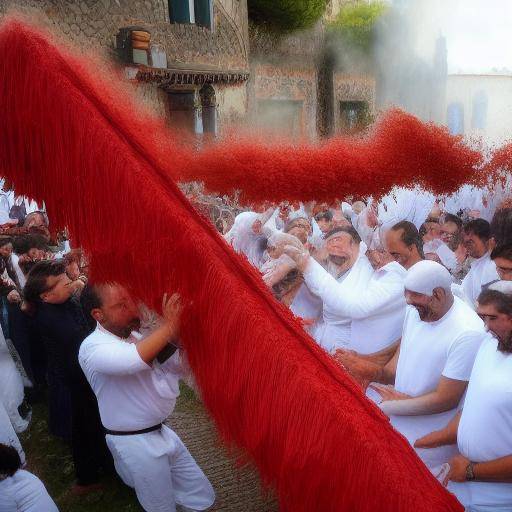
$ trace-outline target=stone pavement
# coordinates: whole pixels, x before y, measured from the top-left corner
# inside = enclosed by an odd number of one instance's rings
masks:
[[[262,492],[257,472],[246,468],[237,468],[233,460],[228,457],[226,451],[220,443],[213,425],[201,403],[186,392],[179,398],[177,406],[168,423],[183,441],[198,464],[205,473],[214,487],[217,498],[215,505],[210,511],[215,512],[277,512],[278,508],[274,498]]]

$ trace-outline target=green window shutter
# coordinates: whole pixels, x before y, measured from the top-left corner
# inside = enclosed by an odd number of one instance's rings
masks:
[[[211,4],[213,0],[194,0],[194,4],[195,16],[196,24],[212,29],[212,21]]]
[[[169,0],[169,17],[171,23],[190,23],[189,0]]]

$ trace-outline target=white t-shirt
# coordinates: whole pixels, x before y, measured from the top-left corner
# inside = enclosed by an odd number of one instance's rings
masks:
[[[470,270],[463,280],[461,285],[465,296],[465,300],[473,307],[475,306],[478,297],[482,290],[482,287],[492,282],[500,279],[497,273],[495,262],[490,257],[490,253],[486,253],[483,257],[474,260],[471,264]]]
[[[173,410],[179,393],[179,382],[183,373],[178,350],[162,365],[155,361],[152,368],[141,359],[135,345],[139,341],[134,334],[127,340],[123,340],[98,325],[96,330],[83,341],[79,353],[79,362],[97,398],[101,418],[103,426],[110,430],[125,431],[133,431],[148,428],[164,421]]]
[[[290,309],[294,315],[303,319],[317,320],[321,317],[322,311],[322,302],[320,298],[314,295],[304,283],[302,283],[290,306]]]
[[[395,390],[416,397],[435,391],[442,376],[455,380],[468,381],[478,349],[485,334],[483,322],[473,310],[459,298],[455,297],[451,308],[440,320],[433,322],[425,322],[420,320],[417,310],[412,307],[407,307],[395,381]],[[406,437],[411,444],[421,437],[433,431],[445,427],[457,412],[456,408],[449,411],[437,414],[414,416],[403,416],[391,415],[390,420],[394,427]],[[428,466],[434,467],[443,463],[456,453],[455,447],[442,447],[431,449],[418,449],[417,452]]]
[[[497,351],[498,341],[489,334],[485,339],[477,355],[471,376],[458,430],[458,446],[460,453],[473,462],[485,462],[512,455],[512,354]],[[486,506],[493,510],[505,510],[512,510],[512,483],[495,483],[471,481],[456,485],[451,485],[451,490],[459,496],[464,505]]]
[[[403,325],[406,309],[406,304],[404,296],[404,282],[406,270],[396,262],[391,262],[374,272],[367,286],[361,289],[355,289],[343,298],[348,307],[348,311],[352,319],[350,349],[362,354],[370,354],[378,352],[388,347],[399,339],[402,333]]]
[[[350,270],[341,276],[337,280],[331,275],[317,262],[311,258],[303,274],[306,284],[312,293],[322,299],[323,305],[322,320],[318,322],[312,334],[315,339],[326,351],[331,352],[338,348],[347,348],[350,344],[352,319],[346,312],[339,309],[336,298],[355,289],[361,290],[366,287],[374,271],[365,255],[360,255]]]
[[[35,475],[23,470],[18,470],[12,477],[8,477],[0,482],[0,512],[58,512],[58,508],[48,493],[43,483]]]

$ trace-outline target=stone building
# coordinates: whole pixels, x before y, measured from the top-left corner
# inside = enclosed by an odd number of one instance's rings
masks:
[[[248,17],[246,0],[68,0],[4,0],[0,5],[0,14],[13,9],[26,13],[41,23],[62,34],[83,49],[99,50],[125,67],[127,77],[137,83],[141,99],[154,108],[157,113],[169,119],[170,123],[201,133],[218,131],[220,126],[238,123],[245,119],[247,108],[247,82],[249,75]]]
[[[216,133],[244,124],[260,129],[262,133],[311,140],[341,132],[352,132],[361,120],[361,112],[374,111],[374,83],[371,78],[344,74],[338,69],[325,69],[323,58],[326,38],[325,21],[335,16],[346,0],[331,0],[323,20],[312,29],[278,38],[249,25],[246,0],[4,0],[0,4],[0,15],[12,9],[27,13],[39,23],[62,35],[84,50],[99,51],[124,68],[126,77],[136,85],[141,100],[154,109],[156,113],[168,119],[170,124],[199,134]]]

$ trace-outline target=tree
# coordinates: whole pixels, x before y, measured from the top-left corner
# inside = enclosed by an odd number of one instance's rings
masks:
[[[335,20],[330,23],[328,27],[332,35],[340,37],[343,41],[344,45],[348,46],[367,55],[371,53],[375,36],[375,28],[377,20],[385,13],[387,6],[383,1],[377,1],[369,2],[361,0],[353,4],[348,5],[342,8]]]
[[[248,0],[249,14],[252,20],[260,24],[264,24],[272,28],[283,31],[290,31],[308,28],[315,24],[316,21],[320,19],[325,10],[327,1],[327,0]]]

